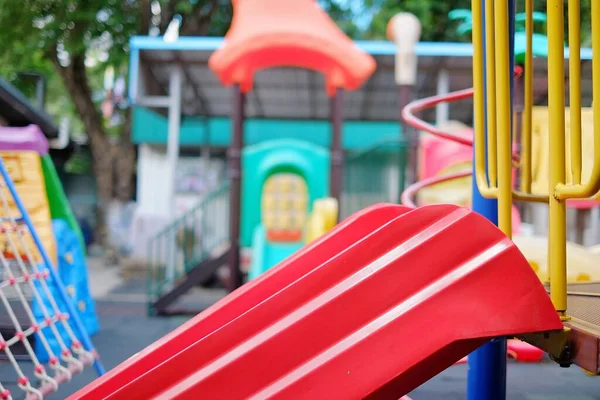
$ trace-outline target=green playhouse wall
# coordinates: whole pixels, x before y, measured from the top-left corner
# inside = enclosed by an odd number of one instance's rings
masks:
[[[267,178],[275,173],[286,172],[297,173],[305,179],[307,186],[309,198],[309,212],[313,201],[316,199],[328,196],[329,192],[330,158],[330,153],[327,149],[302,140],[288,139],[277,139],[263,142],[259,144],[246,147],[242,153],[242,195],[241,232],[240,242],[243,247],[249,247],[252,243],[254,229],[261,222],[261,197],[263,186]]]
[[[46,154],[41,157],[41,161],[49,206],[52,219],[60,219],[64,220],[72,231],[76,233],[80,242],[82,250],[85,253],[86,246],[81,229],[71,208],[63,188],[62,184],[50,155]]]

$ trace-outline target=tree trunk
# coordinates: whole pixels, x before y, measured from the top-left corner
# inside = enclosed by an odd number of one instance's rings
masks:
[[[115,162],[115,179],[116,185],[114,194],[117,199],[122,202],[126,202],[132,199],[134,195],[135,184],[134,180],[136,165],[136,154],[135,147],[131,140],[131,110],[127,110],[126,119],[121,135],[121,139],[116,152],[117,154]]]
[[[96,211],[96,241],[108,250],[109,245],[106,225],[107,209],[115,194],[115,188],[118,188],[119,199],[123,201],[130,200],[133,193],[133,176],[135,165],[135,150],[130,140],[128,130],[125,135],[122,146],[112,145],[106,135],[102,123],[101,115],[92,100],[92,92],[89,85],[84,62],[84,55],[74,55],[68,67],[60,64],[55,50],[49,54],[67,89],[85,128],[93,159],[93,170],[96,180],[98,201]]]

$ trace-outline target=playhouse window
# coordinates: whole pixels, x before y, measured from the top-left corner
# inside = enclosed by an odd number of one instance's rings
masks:
[[[267,236],[270,241],[299,241],[302,237],[302,233],[306,220],[308,201],[308,192],[306,182],[300,175],[292,173],[277,173],[270,176],[265,182],[261,202],[262,214],[262,223],[266,230]]]

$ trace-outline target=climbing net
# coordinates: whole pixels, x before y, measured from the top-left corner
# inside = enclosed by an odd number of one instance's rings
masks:
[[[85,350],[70,324],[70,315],[60,307],[55,296],[62,287],[58,285],[48,268],[53,268],[42,261],[42,253],[31,238],[33,227],[22,216],[16,217],[14,199],[4,179],[0,176],[0,242],[4,242],[0,257],[0,301],[3,307],[0,306],[0,399],[12,399],[11,385],[25,392],[26,399],[41,399],[46,395],[57,390],[59,384],[69,381],[73,375],[82,371],[84,367],[93,363],[97,356],[95,352]],[[18,210],[23,214],[26,210]]]

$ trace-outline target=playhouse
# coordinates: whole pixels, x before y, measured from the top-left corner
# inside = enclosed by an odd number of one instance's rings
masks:
[[[241,247],[251,247],[252,259],[248,279],[255,278],[304,246],[305,242],[305,231],[314,202],[329,195],[330,154],[328,150],[304,141],[280,139],[266,142],[245,148],[242,153],[242,167],[245,172],[242,184],[242,198],[240,240]]]

